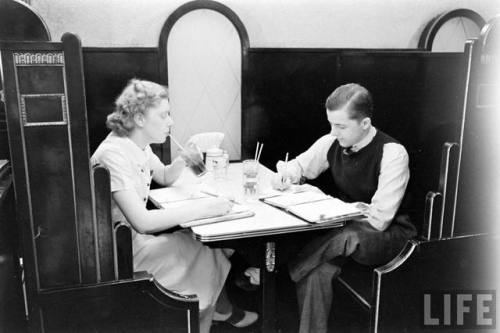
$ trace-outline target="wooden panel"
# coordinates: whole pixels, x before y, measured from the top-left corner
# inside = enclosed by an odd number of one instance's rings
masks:
[[[341,84],[348,82],[359,82],[373,93],[375,106],[373,124],[401,142],[406,148],[410,157],[410,178],[408,203],[414,220],[419,228],[424,208],[424,199],[427,192],[438,188],[442,144],[447,141],[456,142],[461,119],[457,113],[462,102],[464,73],[463,66],[465,58],[462,54],[436,54],[409,51],[411,52],[347,52],[341,55]]]
[[[115,100],[126,85],[129,80],[133,78],[139,78],[159,82],[158,62],[157,51],[155,48],[83,48],[83,60],[85,80],[86,96],[88,115],[90,150],[93,152],[110,131],[105,126],[106,116],[113,111]]]
[[[323,133],[327,133],[329,128],[324,107],[326,98],[336,86],[336,63],[338,54],[334,52],[297,49],[250,49],[247,57],[249,66],[243,71],[242,108],[242,159],[254,157],[256,141],[265,142],[261,160],[265,165],[274,169],[274,164],[278,158],[283,159],[287,151],[293,156],[307,148],[311,144]]]
[[[94,183],[95,203],[98,250],[100,273],[100,281],[110,281],[115,279],[114,262],[114,255],[113,228],[111,220],[111,194],[109,172],[108,170],[102,167],[94,168]]]
[[[467,99],[463,117],[464,126],[461,141],[460,171],[456,204],[455,236],[487,232],[499,232],[500,226],[498,220],[500,216],[499,194],[500,164],[500,151],[497,146],[500,141],[499,127],[500,123],[500,99],[497,94],[500,88],[499,72],[500,52],[499,54],[500,18],[490,21],[478,41],[467,45],[467,51],[471,51],[470,72],[467,94]]]
[[[25,156],[27,160],[26,173],[30,202],[32,227],[35,237],[37,259],[40,277],[40,287],[44,288],[68,284],[74,284],[79,282],[79,271],[77,237],[75,218],[74,190],[72,179],[72,164],[70,158],[68,131],[65,126],[38,126],[24,128],[25,150],[29,153]]]
[[[17,262],[19,251],[19,235],[15,217],[15,211],[14,190],[12,184],[12,179],[9,165],[5,167],[0,166],[0,332],[13,332],[23,324],[24,318],[24,307],[22,299],[20,272]]]
[[[133,273],[133,260],[132,237],[130,228],[124,224],[119,224],[115,229],[115,236],[117,247],[117,251],[116,256],[117,260],[116,264],[117,266],[118,274],[117,278],[122,279],[128,279],[132,277]]]
[[[64,58],[57,45],[53,45],[45,51],[39,52],[25,48],[25,45],[19,44],[2,45],[3,84],[6,92],[6,107],[11,149],[13,170],[19,220],[23,229],[23,243],[27,273],[27,280],[30,292],[40,288],[74,283],[79,281],[77,250],[74,243],[76,236],[74,221],[73,185],[71,179],[71,164],[69,159],[68,134],[66,127],[48,122],[44,125],[36,123],[27,123],[26,120],[37,118],[29,114],[42,111],[37,107],[33,109],[27,108],[33,103],[23,104],[24,97],[34,97],[26,94],[40,93],[39,88],[45,93],[39,69],[43,67],[57,68],[56,73],[64,64]],[[55,54],[49,65],[47,61],[41,61],[40,55]],[[61,228],[69,222],[72,230],[66,235]],[[16,85],[19,80],[33,81],[28,84],[21,83]],[[69,206],[56,206],[59,200]],[[17,87],[23,87],[24,91],[17,91]],[[29,69],[34,69],[32,77]],[[54,85],[47,84],[47,86],[54,88]],[[60,89],[54,92],[61,93]]]
[[[20,41],[24,40],[37,41],[46,41],[50,40],[50,34],[42,18],[29,7],[22,2],[10,0],[0,1],[0,40]],[[5,111],[3,103],[0,103],[0,158],[9,158],[9,147],[7,135],[7,126],[5,116]],[[0,82],[0,89],[2,89],[2,85]]]
[[[78,234],[79,257],[81,269],[81,283],[90,283],[98,281],[95,230],[95,225],[92,202],[90,172],[88,131],[83,70],[83,59],[80,40],[77,36],[67,33],[62,36],[65,59],[66,84],[69,115],[71,155],[73,163],[73,178],[75,189],[74,197],[76,208],[76,219]]]
[[[2,65],[11,148],[19,221],[23,229],[23,243],[29,294],[40,289],[95,282],[97,278],[94,227],[90,183],[86,112],[84,98],[81,54],[79,41],[76,36],[67,34],[63,36],[63,43],[2,43]]]
[[[420,331],[423,327],[423,292],[437,293],[447,291],[451,293],[462,291],[466,293],[481,290],[498,290],[499,282],[495,254],[499,242],[490,236],[473,236],[420,243],[407,260],[395,270],[381,274],[378,331],[387,332]],[[428,327],[422,331],[433,330]]]
[[[23,94],[40,94],[57,93],[61,94],[65,93],[63,67],[61,66],[45,66],[43,67],[31,66],[25,67],[18,67],[17,71],[19,87],[19,91]]]
[[[198,332],[198,302],[196,298],[176,297],[167,292],[160,291],[152,280],[150,275],[134,276],[134,280],[118,281],[67,289],[62,289],[40,294],[41,307],[40,311],[43,318],[43,331],[48,332],[192,332]]]
[[[22,40],[41,41],[45,41],[50,40],[50,35],[45,23],[39,15],[31,10],[30,7],[19,1],[5,0],[0,1],[0,39],[3,40],[18,41]]]
[[[416,129],[416,136],[413,140],[410,153],[411,170],[410,189],[414,196],[413,201],[417,208],[417,215],[422,219],[420,214],[424,211],[424,198],[428,191],[438,189],[440,165],[443,143],[448,142],[458,142],[458,135],[460,127],[460,119],[458,111],[463,103],[465,57],[462,53],[429,53],[424,56],[420,69],[419,76],[422,82],[417,93],[418,98],[415,105],[417,114],[413,125]],[[446,216],[446,225],[451,224],[451,216]],[[453,189],[449,187],[450,194]],[[434,223],[439,222],[435,219]]]

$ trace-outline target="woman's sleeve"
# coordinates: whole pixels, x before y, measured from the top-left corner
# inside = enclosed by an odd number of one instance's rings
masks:
[[[158,156],[151,150],[150,149],[149,156],[149,165],[150,169],[152,172],[153,179],[160,184],[164,184],[163,183],[165,179],[165,171],[166,165],[162,163]]]
[[[102,165],[109,170],[110,174],[111,191],[114,192],[124,190],[134,190],[134,178],[132,169],[129,161],[119,152],[112,150],[105,150],[96,158],[92,160],[92,165],[98,164]]]

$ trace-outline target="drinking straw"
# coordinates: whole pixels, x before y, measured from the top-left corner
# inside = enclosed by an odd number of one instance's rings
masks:
[[[179,148],[185,152],[186,152],[186,150],[172,135],[171,133],[170,135],[169,135],[171,139]]]
[[[264,144],[262,143],[260,146],[259,152],[257,156],[257,162],[259,162],[263,147]]]
[[[257,142],[255,153],[254,160],[257,160],[258,154],[260,144],[261,143]]]

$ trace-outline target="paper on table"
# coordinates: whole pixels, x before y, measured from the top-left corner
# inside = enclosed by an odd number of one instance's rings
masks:
[[[259,197],[259,199],[263,200],[264,199],[277,196],[281,196],[285,194],[290,194],[302,192],[309,191],[320,193],[323,193],[320,189],[312,185],[308,184],[302,184],[300,185],[296,184],[292,184],[290,187],[284,190],[277,190],[271,187],[264,189],[262,193]]]
[[[226,214],[218,216],[207,218],[199,219],[191,221],[186,222],[180,225],[181,227],[186,228],[201,225],[213,223],[244,218],[253,216],[254,212],[244,205],[238,204],[234,204],[230,212]],[[190,200],[178,201],[167,203],[160,204],[163,209],[169,209],[176,208],[184,206],[189,206],[196,210],[196,203],[197,199]]]
[[[209,195],[205,193],[199,191],[198,187],[194,186],[190,186],[186,187],[167,187],[158,189],[150,190],[149,195],[150,199],[158,206],[163,203],[167,203],[188,200],[209,197]]]
[[[354,204],[344,202],[341,200],[325,194],[314,187],[310,186],[299,192],[286,193],[262,199],[262,201],[270,205],[283,209],[292,214],[310,223],[320,223],[346,220],[350,218],[359,217],[363,216],[361,210]]]
[[[189,207],[192,209],[196,209],[197,201],[209,197],[213,197],[213,195],[201,192],[197,189],[192,187],[188,188],[173,187],[171,188],[163,188],[150,191],[150,199],[159,207],[166,209],[173,209],[181,207]],[[181,224],[181,227],[187,228],[194,226],[219,222],[243,218],[252,216],[255,214],[247,207],[240,204],[234,203],[231,211],[225,215],[195,220]]]
[[[330,222],[331,221],[362,216],[361,211],[353,204],[344,202],[335,198],[329,198],[329,199],[299,204],[292,206],[287,209],[290,213],[302,218],[309,222],[316,223]]]
[[[179,226],[186,228],[203,225],[239,219],[254,216],[255,213],[242,205],[235,204],[230,212],[224,215],[201,219],[191,221],[184,223]]]
[[[310,191],[301,192],[289,193],[272,197],[265,198],[263,201],[268,204],[282,208],[288,208],[295,205],[312,202],[320,200],[330,199],[331,197],[322,193]]]

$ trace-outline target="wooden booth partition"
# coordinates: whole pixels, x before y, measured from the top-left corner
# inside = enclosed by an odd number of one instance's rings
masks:
[[[22,256],[26,287],[26,304],[30,331],[150,331],[161,328],[170,328],[174,331],[198,332],[198,302],[196,297],[179,296],[160,287],[147,272],[133,272],[130,229],[124,224],[112,225],[110,215],[111,196],[108,171],[103,169],[90,170],[86,105],[80,41],[75,35],[65,34],[60,42],[1,42],[0,46],[10,151],[12,160],[17,218],[22,234]]]
[[[7,125],[4,103],[0,101],[0,332],[11,332],[23,324],[24,316],[24,307],[22,303],[21,280],[21,270],[19,266],[19,234],[17,226],[14,205],[14,190],[11,184],[11,175],[9,163],[3,164],[10,158]],[[15,0],[1,0],[0,5],[0,40],[7,41],[50,41],[50,33],[43,19],[24,2]],[[0,90],[2,90],[1,75],[0,73]]]

